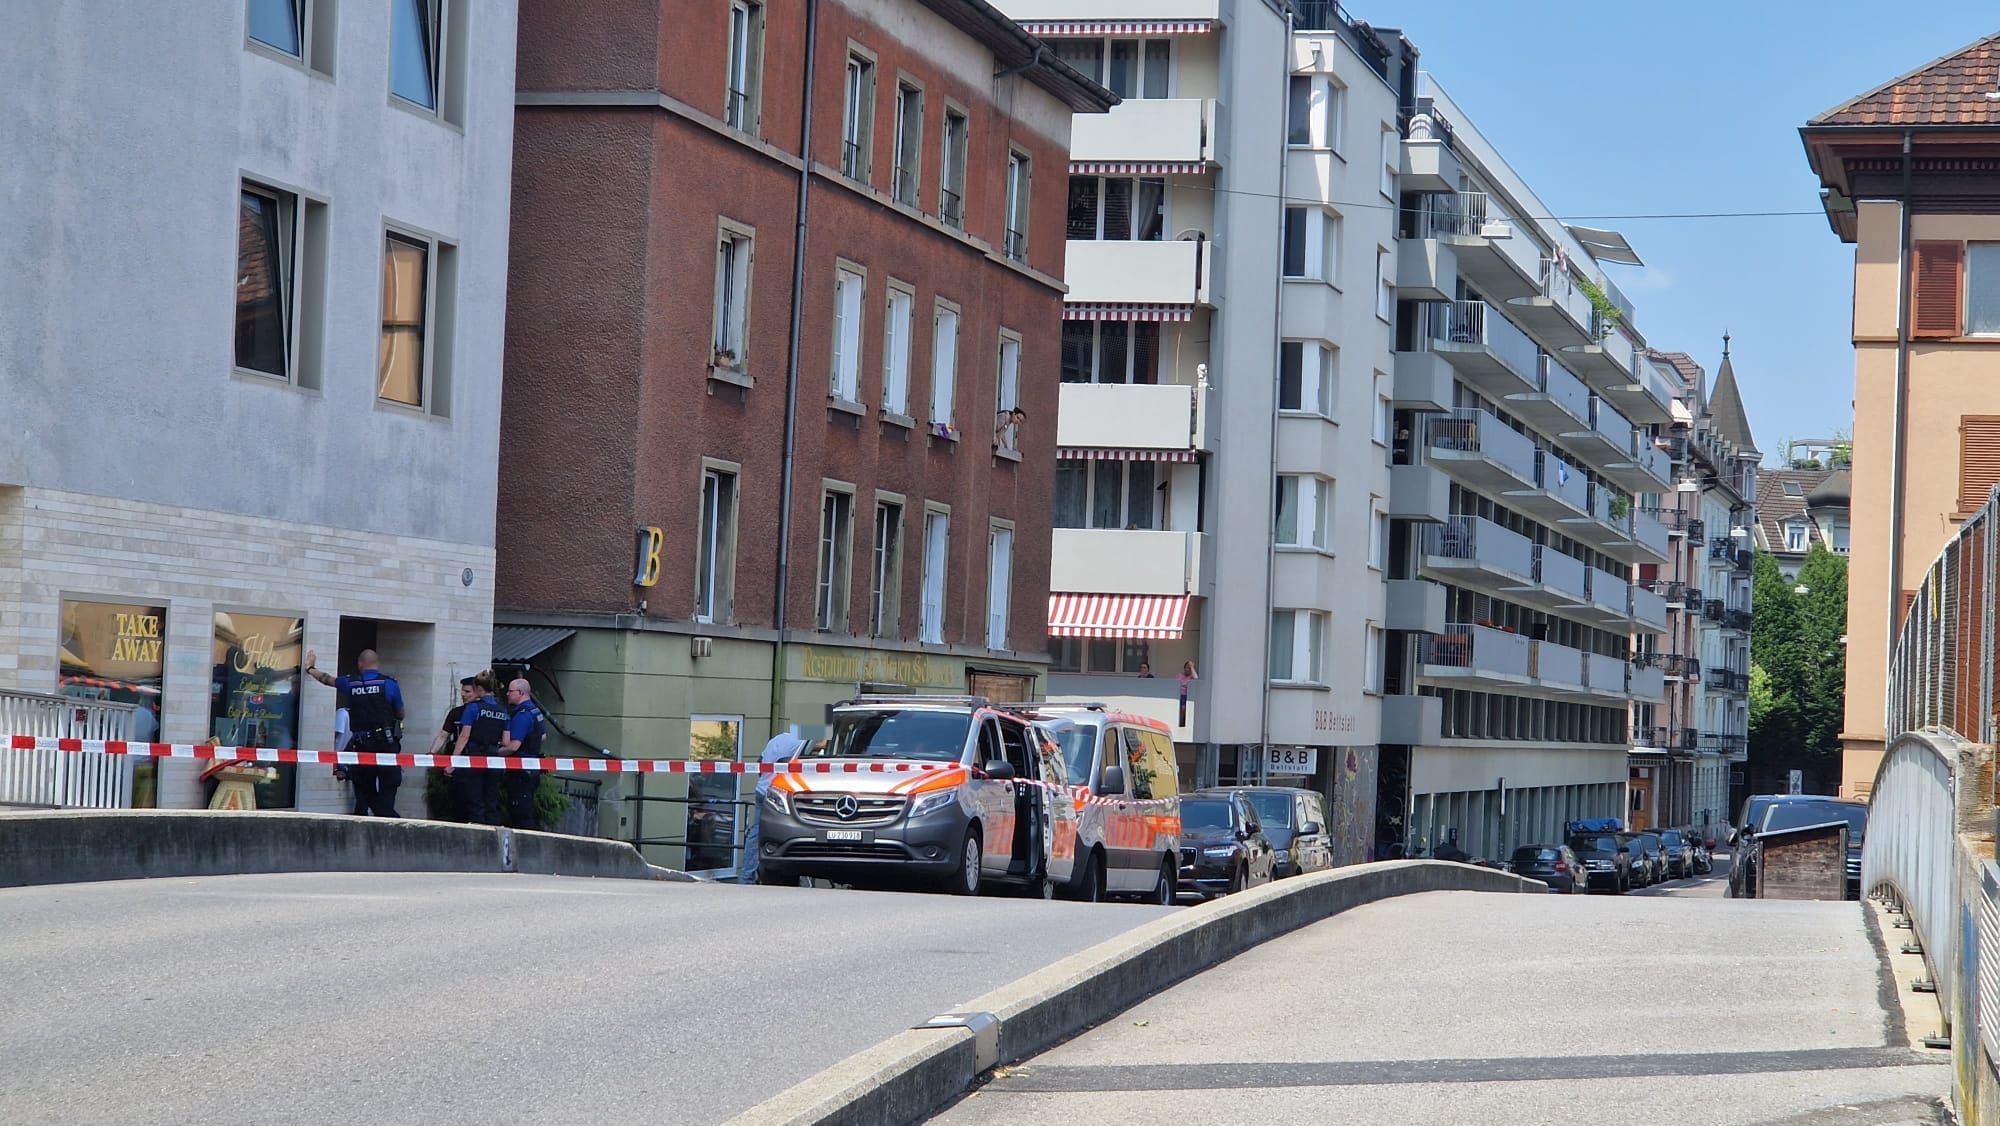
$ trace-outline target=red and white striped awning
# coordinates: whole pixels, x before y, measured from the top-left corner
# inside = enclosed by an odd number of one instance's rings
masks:
[[[1214,31],[1215,21],[1209,20],[1044,20],[1040,21],[1020,21],[1020,26],[1031,34],[1040,37],[1087,37],[1121,35],[1169,35],[1206,34]]]
[[[1185,449],[1160,450],[1152,449],[1096,448],[1058,447],[1058,459],[1113,460],[1167,462],[1194,462],[1198,460],[1197,451]]]
[[[1178,322],[1192,321],[1194,307],[1190,304],[1080,303],[1065,303],[1064,318],[1071,320]]]
[[[1206,161],[1072,161],[1069,170],[1072,175],[1200,175],[1208,172],[1209,166]]]
[[[1189,597],[1185,595],[1124,595],[1077,593],[1051,593],[1048,612],[1049,634],[1056,637],[1178,639],[1182,636]]]

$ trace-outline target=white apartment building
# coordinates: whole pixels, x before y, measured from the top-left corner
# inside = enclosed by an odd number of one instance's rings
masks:
[[[1631,707],[1663,699],[1662,671],[1634,659],[1666,625],[1665,601],[1635,581],[1635,566],[1668,560],[1668,531],[1649,512],[1672,485],[1670,457],[1655,445],[1656,427],[1670,423],[1674,389],[1644,354],[1632,310],[1599,263],[1638,261],[1616,232],[1564,227],[1430,75],[1423,75],[1407,143],[1409,166],[1427,170],[1402,182],[1404,222],[1395,275],[1401,306],[1394,372],[1395,440],[1390,498],[1392,619],[1398,584],[1443,594],[1443,620],[1389,633],[1382,738],[1385,782],[1402,775],[1402,795],[1384,785],[1384,816],[1413,849],[1433,849],[1450,840],[1471,854],[1502,858],[1516,844],[1556,839],[1571,818],[1622,815],[1626,804]]]
[[[455,694],[455,678],[484,666],[491,651],[499,399],[508,231],[516,15],[510,0],[238,0],[204,6],[130,5],[99,21],[75,5],[20,5],[10,13],[0,64],[17,91],[0,144],[0,395],[8,421],[0,452],[0,690],[137,703],[130,734],[181,742],[327,747],[333,743],[335,694],[300,677],[307,648],[331,672],[371,646],[402,685],[418,750]],[[347,803],[327,768],[285,768],[258,792],[260,805],[334,811]],[[184,760],[135,770],[132,803],[187,808],[207,800],[198,764]],[[421,773],[401,791],[405,812],[422,811]]]

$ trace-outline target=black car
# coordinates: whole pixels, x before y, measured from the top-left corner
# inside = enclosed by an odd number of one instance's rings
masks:
[[[1522,846],[1515,849],[1506,867],[1508,872],[1545,883],[1553,894],[1578,894],[1588,890],[1589,878],[1576,854],[1566,845],[1548,844]]]
[[[1322,799],[1317,792],[1293,787],[1261,786],[1199,792],[1204,795],[1240,794],[1249,802],[1264,835],[1274,851],[1273,879],[1284,878],[1333,867],[1331,846]]]
[[[1588,890],[1606,890],[1623,895],[1632,885],[1632,854],[1617,834],[1606,832],[1572,834],[1566,845],[1580,861],[1586,874],[1585,885]]]
[[[1275,861],[1274,850],[1262,832],[1260,821],[1246,798],[1237,792],[1184,795],[1181,799],[1181,859],[1177,888],[1179,895],[1208,899],[1271,882]]]
[[[1734,847],[1745,832],[1754,829],[1762,820],[1765,812],[1771,805],[1791,802],[1836,800],[1827,795],[1787,794],[1754,794],[1747,797],[1736,821],[1729,832],[1728,843]]]
[[[1658,882],[1663,878],[1655,851],[1643,838],[1643,834],[1632,832],[1616,834],[1620,842],[1631,852],[1630,887],[1643,888]]]
[[[1673,829],[1658,830],[1666,852],[1667,878],[1674,879],[1686,878],[1694,874],[1694,844],[1681,831]]]
[[[1861,854],[1869,806],[1861,802],[1842,801],[1823,796],[1802,800],[1794,794],[1783,801],[1768,803],[1763,810],[1761,821],[1748,830],[1740,833],[1729,876],[1726,895],[1738,898],[1755,898],[1762,851],[1756,846],[1756,835],[1766,832],[1846,821],[1849,828],[1847,844],[1845,899],[1860,899]]]

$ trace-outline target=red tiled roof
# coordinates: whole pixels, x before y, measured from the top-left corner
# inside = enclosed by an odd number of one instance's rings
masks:
[[[2000,98],[1989,98],[1986,94],[2000,90],[2000,35],[1993,35],[1933,61],[1850,100],[1810,120],[1811,126],[2000,125]]]

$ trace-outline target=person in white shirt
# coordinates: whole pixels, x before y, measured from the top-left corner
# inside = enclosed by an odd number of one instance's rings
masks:
[[[759,859],[761,815],[764,795],[770,790],[774,778],[773,774],[760,774],[755,789],[756,796],[746,830],[743,857],[739,867],[739,883],[755,884]],[[760,755],[760,762],[767,764],[787,762],[798,756],[805,746],[804,740],[788,731],[779,733],[768,742]]]

